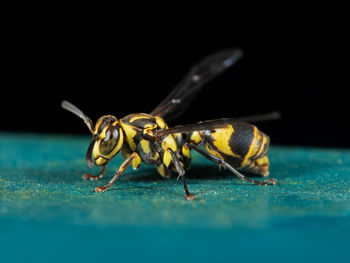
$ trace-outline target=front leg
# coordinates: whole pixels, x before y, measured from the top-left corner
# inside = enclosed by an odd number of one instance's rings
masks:
[[[95,192],[103,192],[105,191],[113,185],[113,184],[118,178],[126,169],[132,162],[133,159],[139,157],[139,155],[135,152],[134,152],[125,160],[124,161],[119,168],[117,172],[111,180],[104,186],[99,186],[95,188]]]
[[[82,177],[86,180],[90,179],[91,180],[97,180],[102,178],[105,173],[107,166],[108,162],[104,164],[103,164],[101,172],[98,175],[86,174]]]

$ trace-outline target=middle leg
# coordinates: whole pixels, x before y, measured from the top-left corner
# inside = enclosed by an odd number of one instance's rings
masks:
[[[190,194],[190,193],[187,186],[186,182],[185,171],[183,167],[181,165],[178,159],[176,154],[172,149],[168,148],[167,151],[171,154],[173,162],[178,173],[179,173],[179,178],[181,175],[184,188],[184,191],[186,195],[186,199],[188,200],[192,200],[195,199],[195,195]]]

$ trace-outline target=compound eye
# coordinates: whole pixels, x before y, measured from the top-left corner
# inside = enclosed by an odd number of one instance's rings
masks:
[[[119,133],[117,128],[115,127],[110,127],[112,128],[108,128],[107,132],[106,130],[106,135],[104,139],[102,140],[105,142],[107,142],[113,139],[117,139],[119,137]]]
[[[105,138],[103,138],[100,144],[100,152],[104,155],[108,155],[114,148],[117,144],[119,139],[119,132],[117,127],[112,126],[107,129]]]

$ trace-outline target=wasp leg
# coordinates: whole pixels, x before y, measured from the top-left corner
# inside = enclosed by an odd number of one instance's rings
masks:
[[[134,152],[125,160],[124,161],[119,168],[117,172],[111,180],[104,186],[99,186],[95,188],[95,192],[103,192],[107,190],[107,189],[113,185],[113,184],[118,178],[126,169],[131,163],[133,159],[138,157],[138,154],[135,152]]]
[[[187,144],[190,148],[195,150],[204,157],[216,163],[220,166],[223,166],[227,168],[237,176],[241,179],[244,180],[248,181],[251,183],[259,185],[274,185],[278,182],[274,179],[270,179],[261,181],[254,180],[245,176],[239,172],[229,164],[222,159],[215,156],[209,153],[198,146],[193,144]]]
[[[101,172],[98,175],[86,174],[82,177],[86,180],[90,179],[91,180],[97,180],[102,178],[105,173],[107,166],[108,163],[104,163],[106,164],[103,164]]]
[[[173,161],[174,164],[176,169],[179,174],[179,175],[178,179],[181,175],[184,188],[184,191],[186,195],[186,199],[188,200],[192,200],[195,199],[195,195],[190,194],[186,183],[185,172],[184,168],[181,165],[177,157],[175,152],[172,149],[168,148],[167,151],[171,154]]]

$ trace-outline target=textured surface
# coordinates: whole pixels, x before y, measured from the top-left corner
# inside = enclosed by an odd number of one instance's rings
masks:
[[[197,260],[203,262],[223,262],[227,261],[262,262],[328,261],[349,262],[350,236],[350,151],[291,147],[271,147],[269,154],[271,161],[271,176],[278,180],[277,186],[256,186],[239,180],[224,170],[220,172],[215,165],[195,154],[192,169],[188,174],[189,190],[198,196],[193,202],[185,200],[181,182],[174,179],[166,180],[159,177],[154,167],[143,165],[136,172],[129,168],[111,190],[100,195],[93,192],[94,187],[106,183],[123,159],[118,157],[109,165],[106,177],[99,181],[84,181],[81,176],[87,172],[98,173],[98,168],[90,169],[85,165],[84,154],[89,142],[89,137],[0,134],[0,249],[2,262],[49,262],[79,262],[96,262],[102,260],[123,260],[180,262]]]

